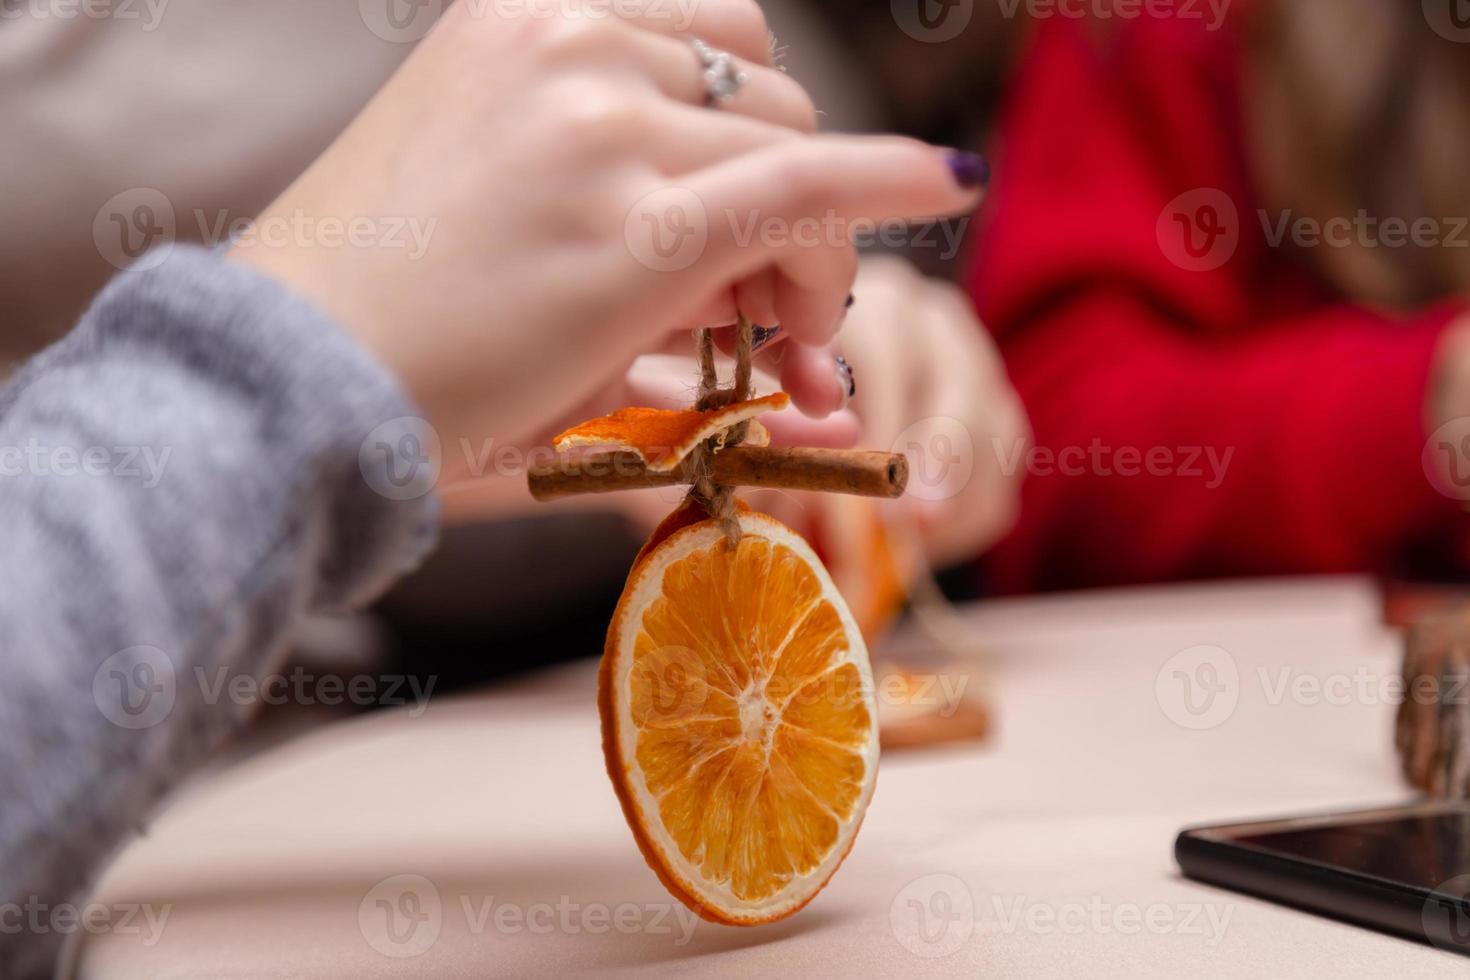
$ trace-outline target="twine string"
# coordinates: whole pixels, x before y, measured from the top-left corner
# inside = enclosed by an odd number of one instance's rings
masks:
[[[741,534],[733,487],[718,482],[713,478],[711,462],[713,455],[725,446],[741,444],[748,435],[749,421],[743,421],[701,443],[690,455],[689,463],[693,477],[690,493],[711,517],[721,522],[727,540],[733,548],[740,542]],[[716,365],[713,335],[709,329],[697,330],[700,377],[696,410],[708,411],[746,400],[751,396],[752,352],[752,323],[742,314],[738,319],[735,355],[736,363],[732,387],[720,388]]]

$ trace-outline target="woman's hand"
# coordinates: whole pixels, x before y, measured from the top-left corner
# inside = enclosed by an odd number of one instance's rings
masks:
[[[706,87],[688,38],[657,17],[571,16],[535,7],[515,18],[476,17],[474,5],[456,4],[355,122],[263,217],[333,219],[371,229],[415,218],[427,232],[423,253],[378,244],[323,247],[311,241],[237,246],[233,255],[281,279],[331,313],[396,371],[439,430],[442,444],[522,441],[621,378],[638,353],[662,346],[672,332],[733,321],[737,305],[758,323],[780,322],[789,343],[825,345],[837,329],[857,262],[839,230],[853,222],[963,212],[975,203],[964,158],[902,138],[812,137],[816,113],[800,86],[771,67],[766,24],[752,0],[703,0],[686,32],[737,56],[748,79],[728,107],[705,108]],[[824,218],[839,236],[813,245],[780,233],[810,215]],[[460,475],[454,453],[445,453],[445,477]]]
[[[840,339],[844,355],[853,368],[857,391],[850,404],[864,424],[860,441],[865,447],[906,453],[910,460],[909,493],[894,505],[916,521],[931,561],[940,565],[976,556],[1010,530],[1017,514],[1030,434],[1024,410],[1006,375],[998,351],[964,295],[951,284],[922,276],[906,262],[889,256],[864,260],[854,291],[856,299]]]
[[[1021,402],[1008,380],[998,351],[966,298],[955,286],[923,276],[902,259],[883,256],[863,259],[854,289],[854,300],[840,336],[840,351],[852,369],[854,395],[828,406],[830,432],[816,430],[810,420],[789,419],[790,430],[773,421],[774,437],[805,444],[858,444],[861,448],[905,453],[911,462],[908,490],[903,498],[880,503],[896,553],[898,571],[910,571],[919,546],[931,564],[941,567],[978,556],[1011,529],[1017,515],[1031,433]],[[854,537],[847,547],[825,547],[824,558],[837,581],[862,584],[876,574],[864,547],[866,512],[846,498],[826,494],[753,491],[746,495],[756,505],[814,540],[830,542],[835,534]],[[839,348],[807,349],[773,342],[756,360],[769,372],[786,376],[789,356],[799,351],[829,371]],[[636,512],[652,520],[663,515],[652,505]]]

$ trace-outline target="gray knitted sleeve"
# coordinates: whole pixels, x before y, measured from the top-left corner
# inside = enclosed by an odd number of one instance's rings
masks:
[[[73,332],[29,363],[0,393],[0,978],[46,976],[64,935],[25,928],[14,909],[78,900],[116,848],[147,821],[162,797],[243,720],[243,709],[197,679],[220,671],[257,676],[275,669],[292,623],[305,612],[360,605],[418,563],[434,542],[437,503],[427,487],[405,482],[398,447],[415,447],[416,412],[393,378],[334,323],[277,284],[212,252],[179,246],[157,269],[122,274],[101,294]]]

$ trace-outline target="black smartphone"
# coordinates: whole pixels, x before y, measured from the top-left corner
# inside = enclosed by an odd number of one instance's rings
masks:
[[[1187,877],[1465,954],[1470,955],[1470,802],[1426,802],[1406,806],[1184,829],[1175,840],[1175,859]]]

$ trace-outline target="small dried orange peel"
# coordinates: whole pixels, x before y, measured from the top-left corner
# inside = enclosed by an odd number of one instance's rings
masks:
[[[826,885],[852,846],[875,785],[878,759],[878,727],[872,675],[861,631],[816,555],[800,535],[768,516],[737,507],[742,537],[731,547],[723,526],[690,501],[665,519],[634,565],[610,626],[599,676],[599,699],[606,765],[631,830],[647,862],[671,893],[707,920],[733,925],[759,925],[792,916]]]
[[[697,445],[723,431],[767,412],[783,409],[790,403],[789,395],[783,392],[732,404],[710,411],[660,409],[640,407],[624,408],[609,415],[584,422],[561,433],[553,439],[553,447],[559,451],[575,447],[606,447],[630,450],[641,458],[652,473],[673,472]],[[748,434],[744,444],[764,445],[769,443],[769,434],[756,422]]]

